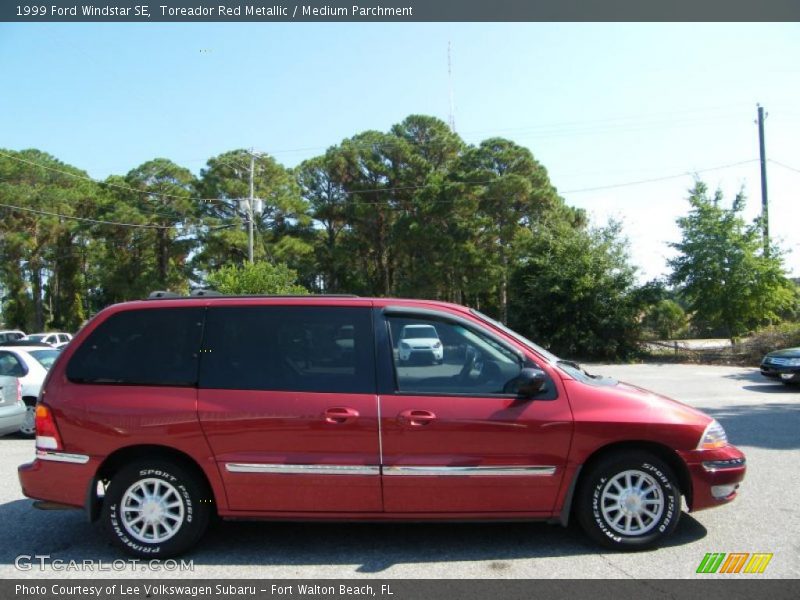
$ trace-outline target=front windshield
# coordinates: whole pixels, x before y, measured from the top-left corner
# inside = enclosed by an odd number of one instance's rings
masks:
[[[47,349],[49,350],[38,350],[30,351],[29,354],[39,362],[45,369],[49,370],[59,355],[59,351],[54,349],[53,350]]]
[[[470,309],[473,314],[482,320],[494,326],[543,357],[549,362],[554,364],[560,360],[557,356],[504,325],[500,322],[493,319],[474,309]]]
[[[34,334],[27,336],[27,340],[30,341],[37,342],[41,342],[46,336],[46,334]]]
[[[488,323],[494,326],[521,343],[533,350],[544,358],[550,363],[575,379],[584,383],[597,386],[612,386],[618,382],[614,379],[588,373],[576,362],[567,360],[563,360],[499,322],[485,315],[474,309],[470,309],[473,314]]]

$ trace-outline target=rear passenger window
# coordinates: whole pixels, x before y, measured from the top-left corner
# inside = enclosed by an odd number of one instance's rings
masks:
[[[213,307],[208,310],[201,365],[200,388],[345,393],[375,393],[374,354],[370,309],[349,307],[313,307],[259,306],[255,307]]]
[[[27,370],[17,357],[9,352],[0,352],[0,375],[4,376],[21,377],[25,376],[27,374]]]
[[[202,337],[204,308],[169,308],[126,311],[114,314],[98,326],[80,346],[72,357],[67,367],[67,377],[72,381],[82,383],[103,383],[166,386],[196,386],[198,355]]]

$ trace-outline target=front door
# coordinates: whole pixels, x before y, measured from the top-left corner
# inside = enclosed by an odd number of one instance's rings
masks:
[[[391,513],[415,513],[550,512],[554,505],[565,465],[572,433],[571,412],[564,394],[559,394],[551,379],[544,391],[533,400],[515,397],[514,382],[522,367],[520,352],[476,324],[428,315],[390,314],[383,325],[392,346],[390,355],[394,374],[393,390],[382,389],[380,397],[383,464],[384,509]],[[401,353],[401,331],[424,326],[433,327],[443,346],[443,358],[422,352],[408,360]]]
[[[201,358],[198,400],[198,415],[223,479],[231,511],[263,512],[378,511],[382,510],[378,440],[377,397],[375,392],[374,349],[370,308],[349,306],[330,307],[259,305],[208,308]]]

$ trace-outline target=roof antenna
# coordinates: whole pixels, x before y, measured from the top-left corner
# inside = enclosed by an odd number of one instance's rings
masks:
[[[451,130],[455,132],[454,103],[454,97],[452,79],[451,43],[448,40],[447,60],[448,68],[448,76],[449,98],[450,107],[448,124]]]

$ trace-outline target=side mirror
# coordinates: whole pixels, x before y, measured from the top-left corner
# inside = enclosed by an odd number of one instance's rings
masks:
[[[523,368],[518,377],[518,396],[525,398],[531,398],[542,390],[546,382],[546,374],[541,370],[537,368]]]

